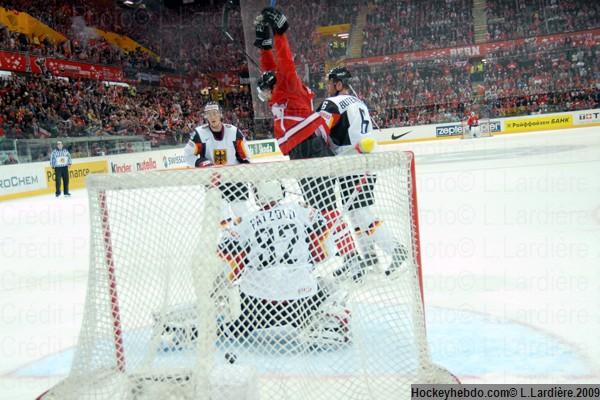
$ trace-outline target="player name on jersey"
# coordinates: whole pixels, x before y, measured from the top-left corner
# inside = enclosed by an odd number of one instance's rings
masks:
[[[285,219],[290,220],[296,220],[296,213],[293,209],[285,208],[278,208],[276,209],[264,211],[260,214],[254,217],[249,221],[253,229],[256,229],[265,224],[271,225],[273,221],[274,222],[280,221]]]
[[[361,102],[361,100],[353,96],[349,96],[345,98],[338,103],[338,107],[340,108],[340,111],[342,111],[346,109],[351,105],[358,102]]]

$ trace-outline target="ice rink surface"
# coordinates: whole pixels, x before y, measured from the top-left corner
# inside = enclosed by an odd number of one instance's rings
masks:
[[[415,151],[417,158],[417,181],[428,334],[433,360],[452,371],[465,383],[562,383],[577,382],[600,383],[600,127],[475,139],[412,143],[381,147]],[[89,254],[89,230],[87,193],[75,190],[71,199],[43,196],[0,203],[0,399],[32,399],[62,378],[68,371],[82,316]]]

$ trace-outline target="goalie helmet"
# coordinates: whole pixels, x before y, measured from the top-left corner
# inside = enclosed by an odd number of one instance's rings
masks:
[[[348,69],[344,67],[334,67],[328,74],[328,80],[332,80],[335,82],[342,82],[343,86],[347,86],[352,75]]]
[[[254,184],[254,193],[257,205],[262,208],[274,202],[278,202],[284,199],[284,189],[282,185],[279,181],[273,180],[275,181],[258,182]]]

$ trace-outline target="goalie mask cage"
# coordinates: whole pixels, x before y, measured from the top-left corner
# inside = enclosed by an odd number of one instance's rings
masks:
[[[422,290],[414,157],[411,152],[386,152],[375,154],[244,165],[232,167],[92,176],[88,178],[91,227],[91,254],[86,302],[80,335],[69,376],[38,399],[212,399],[374,399],[409,398],[411,383],[456,383],[456,377],[432,363],[427,345]],[[370,267],[360,281],[332,278],[344,261],[334,253],[312,271],[329,282],[328,291],[344,294],[343,306],[350,314],[346,343],[335,346],[319,346],[320,336],[307,334],[298,323],[254,331],[251,335],[237,339],[219,334],[219,324],[240,310],[237,285],[225,278],[227,270],[216,251],[223,229],[222,221],[227,215],[227,204],[222,195],[223,185],[232,184],[250,187],[256,183],[278,180],[285,189],[284,204],[303,202],[299,183],[317,177],[361,176],[367,173],[376,178],[373,212],[387,229],[390,243],[402,243],[407,256],[401,266],[390,274],[383,273],[394,259],[383,250],[384,246],[376,246],[378,264]],[[335,223],[349,223],[349,213],[339,199],[339,183],[335,183],[341,219]],[[249,209],[255,211],[259,208],[250,194]],[[315,311],[312,318],[317,320],[323,315]]]

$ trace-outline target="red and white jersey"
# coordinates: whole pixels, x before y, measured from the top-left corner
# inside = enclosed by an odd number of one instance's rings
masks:
[[[470,115],[467,121],[468,126],[478,126],[479,124],[479,118],[475,115]]]
[[[312,273],[314,265],[309,244],[316,231],[322,239],[326,229],[326,221],[318,211],[298,204],[279,204],[271,208],[260,210],[229,226],[224,232],[218,248],[219,255],[228,263],[227,271],[231,280],[239,279],[240,290],[245,294],[259,298],[278,301],[298,299],[315,295],[318,289],[316,277]]]
[[[207,160],[216,165],[234,165],[242,163],[247,163],[248,159],[245,139],[237,127],[229,124],[224,124],[221,132],[214,133],[207,124],[196,127],[191,133],[190,138],[184,149],[184,155],[189,166],[196,166],[197,162]]]
[[[263,71],[275,71],[276,81],[269,104],[274,118],[274,135],[283,154],[287,154],[295,147],[323,126],[323,121],[318,113],[314,111],[313,101],[314,93],[305,85],[297,74],[287,37],[284,33],[283,35],[274,35],[275,57],[272,50],[261,50],[261,67]]]

